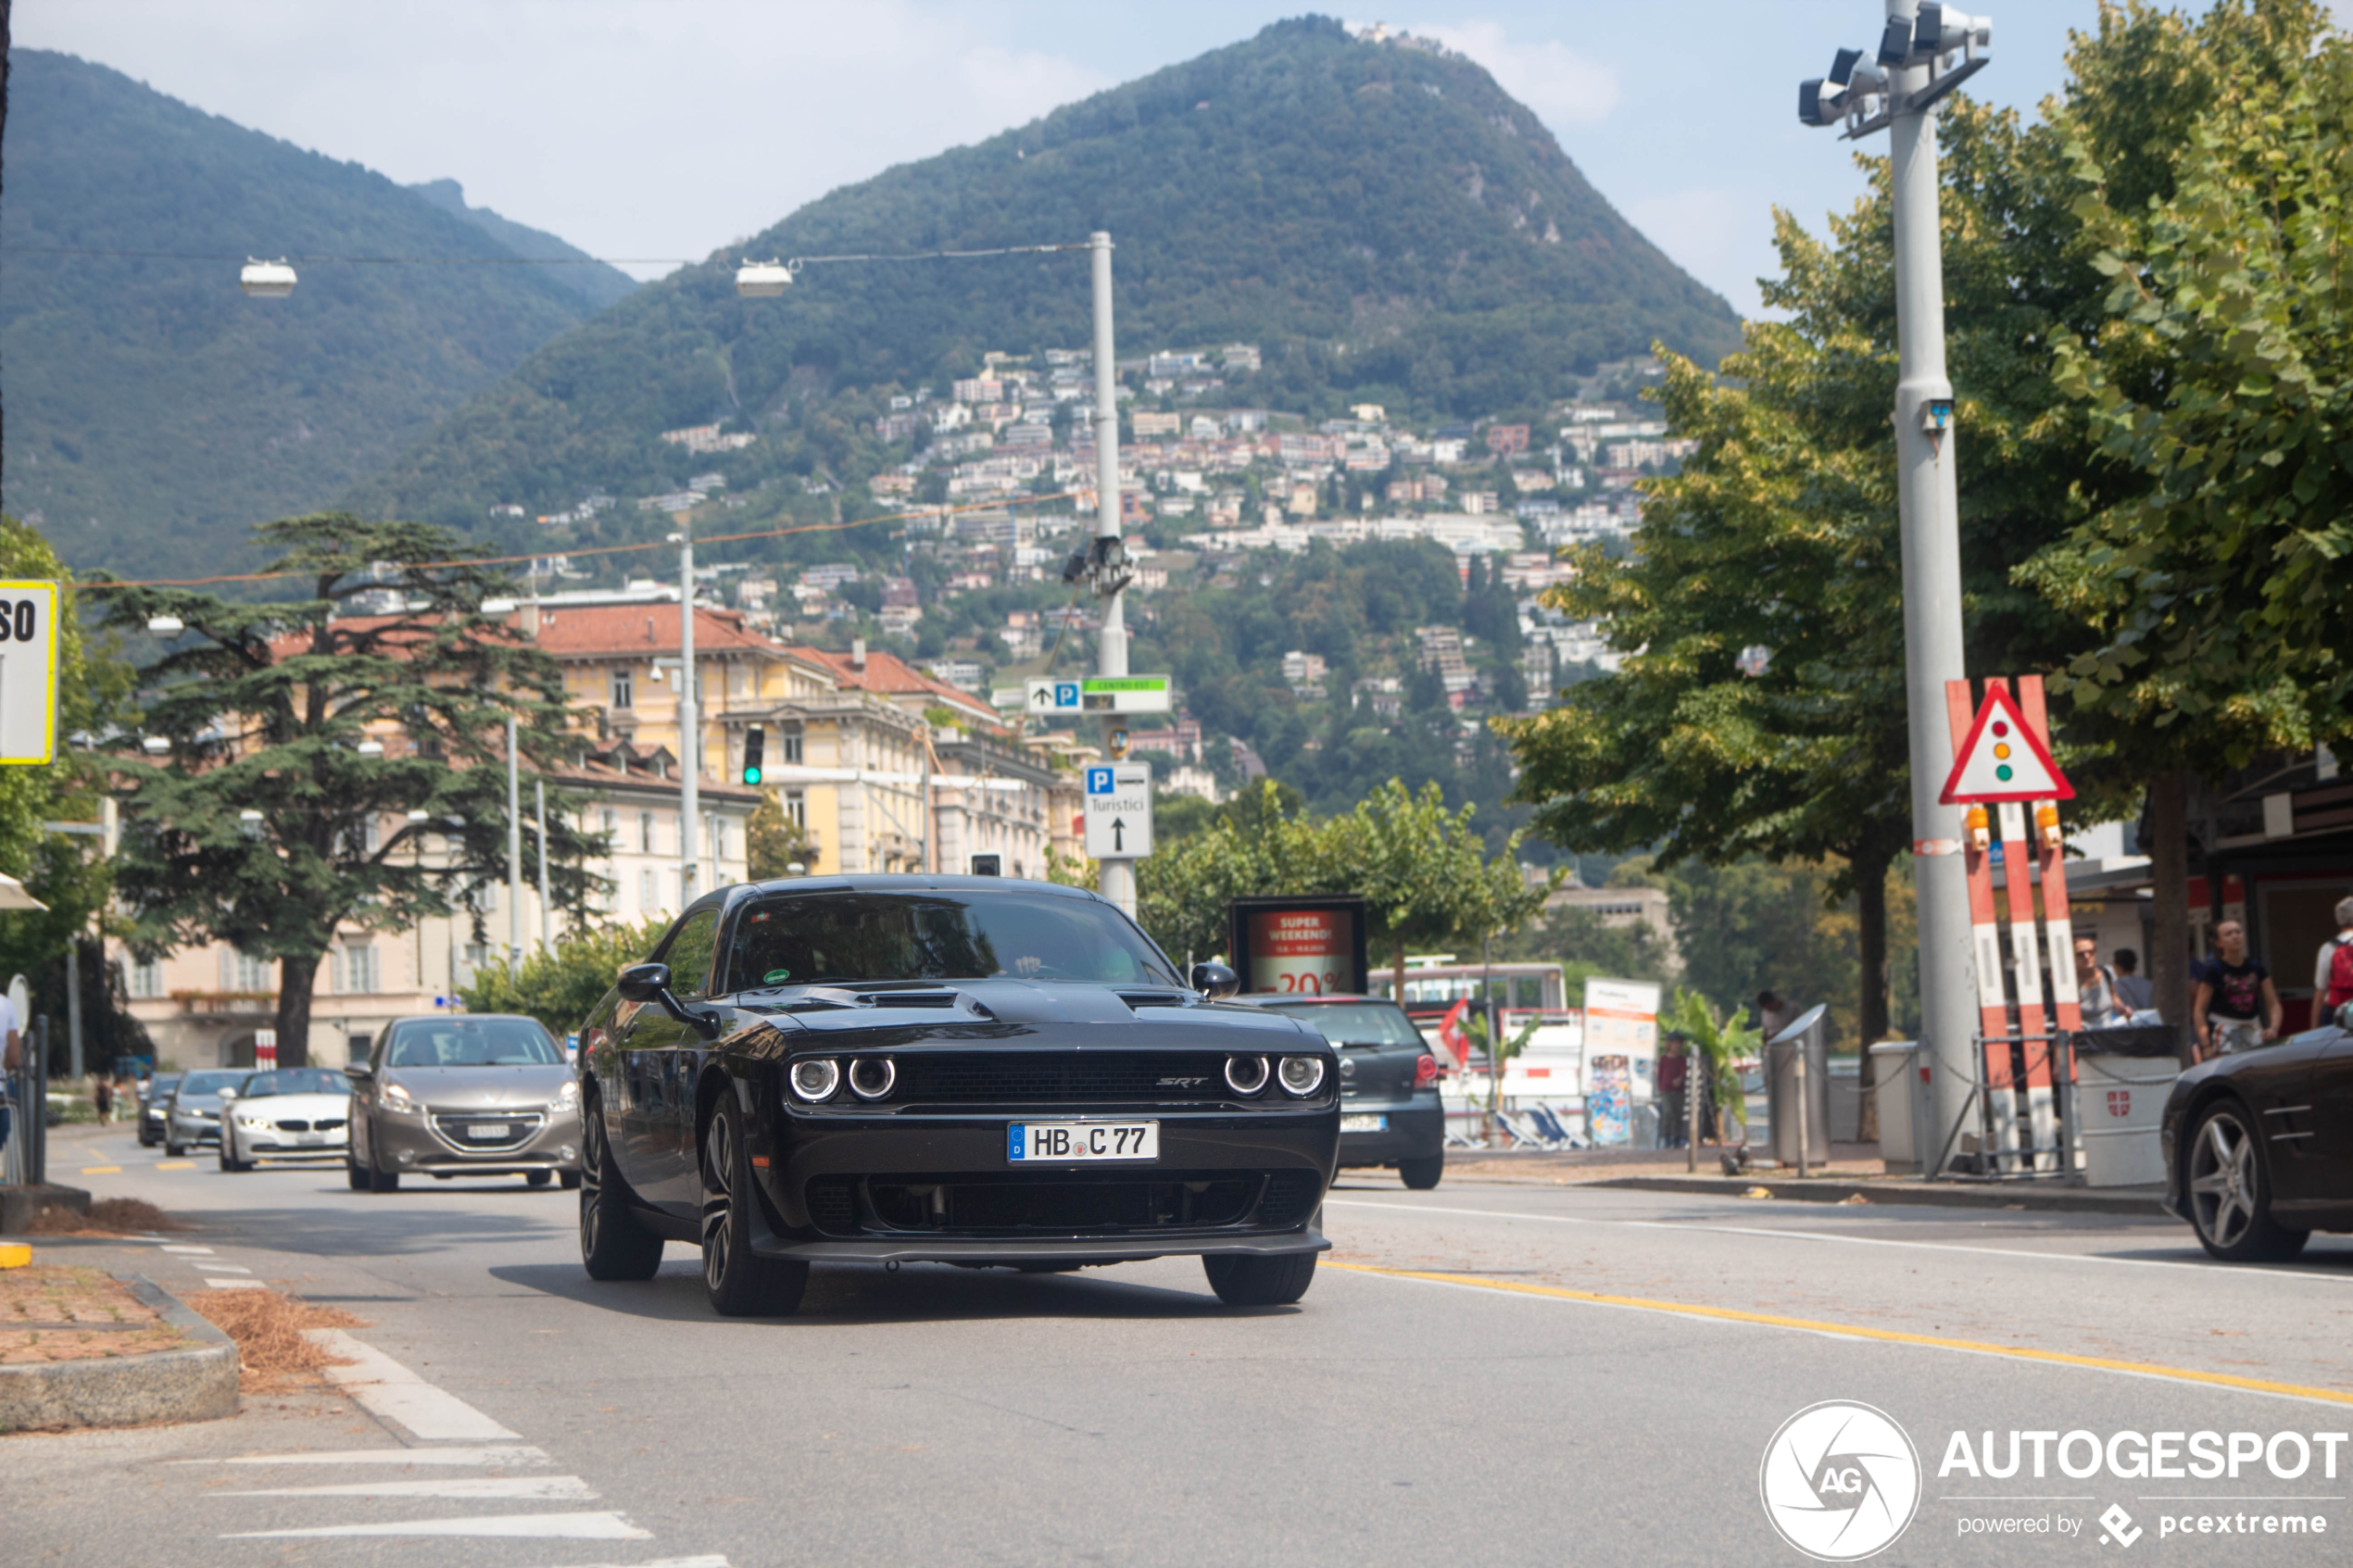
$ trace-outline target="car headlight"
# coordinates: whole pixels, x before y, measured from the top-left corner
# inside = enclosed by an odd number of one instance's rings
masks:
[[[1309,1056],[1291,1056],[1282,1059],[1277,1073],[1283,1090],[1293,1097],[1303,1098],[1314,1094],[1322,1084],[1324,1077],[1324,1063],[1320,1058]]]
[[[403,1112],[413,1111],[416,1108],[414,1098],[405,1087],[396,1082],[388,1082],[383,1086],[382,1097],[385,1109]]]
[[[794,1094],[801,1099],[814,1103],[827,1100],[837,1092],[840,1080],[840,1069],[835,1060],[828,1059],[804,1059],[791,1065],[789,1080]]]
[[[564,1082],[550,1107],[552,1110],[560,1111],[575,1110],[580,1103],[580,1089],[577,1080],[568,1080]]]
[[[212,1110],[199,1110],[195,1113],[201,1120],[217,1122],[220,1119],[219,1112]]]
[[[237,1120],[240,1126],[249,1130],[260,1131],[269,1130],[270,1123],[262,1117],[251,1117],[240,1116]]]

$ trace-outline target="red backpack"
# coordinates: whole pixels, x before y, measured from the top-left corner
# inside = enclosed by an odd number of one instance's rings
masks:
[[[2329,982],[2323,1006],[2330,1014],[2348,1001],[2353,1001],[2353,942],[2341,937],[2335,941],[2329,973]]]

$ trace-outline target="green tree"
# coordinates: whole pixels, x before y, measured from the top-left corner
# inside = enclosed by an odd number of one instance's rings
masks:
[[[193,589],[124,585],[106,595],[106,624],[128,633],[167,615],[185,625],[142,671],[137,734],[166,746],[163,763],[129,750],[113,763],[127,786],[119,884],[143,946],[157,947],[221,942],[281,964],[275,1019],[283,1062],[304,1063],[316,973],[340,926],[399,932],[423,918],[452,913],[463,890],[506,874],[505,744],[511,719],[524,757],[542,768],[560,760],[566,720],[560,670],[501,619],[481,614],[483,598],[510,587],[443,529],[329,513],[271,522],[255,531],[278,571],[308,593],[282,600],[232,601]],[[600,843],[577,833],[566,792],[550,790],[549,866],[555,903],[577,911],[601,885],[583,862]],[[429,835],[440,847],[430,862],[420,850]],[[381,754],[358,749],[372,737]]]
[[[746,822],[748,873],[751,880],[762,881],[797,874],[792,869],[797,863],[803,872],[815,870],[820,851],[802,823],[786,814],[779,797],[772,792],[763,792],[761,800]]]
[[[1522,834],[1511,834],[1499,856],[1488,859],[1483,839],[1470,825],[1477,808],[1469,803],[1450,814],[1434,782],[1413,793],[1393,777],[1370,794],[1349,816],[1334,820],[1323,865],[1366,897],[1369,942],[1390,957],[1393,996],[1403,998],[1406,954],[1412,946],[1438,946],[1461,937],[1484,940],[1521,925],[1534,916],[1564,873],[1555,870],[1546,881],[1530,885],[1523,877],[1516,854]]]
[[[535,1018],[560,1038],[576,1030],[611,986],[621,967],[644,960],[668,928],[669,921],[656,916],[637,924],[620,923],[578,928],[559,938],[552,949],[537,949],[527,955],[518,969],[498,963],[482,968],[470,984],[458,988],[460,999],[473,1012],[523,1013]]]

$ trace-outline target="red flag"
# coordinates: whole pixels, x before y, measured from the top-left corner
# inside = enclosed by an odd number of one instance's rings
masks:
[[[1459,998],[1444,1016],[1438,1029],[1438,1041],[1454,1059],[1458,1068],[1466,1067],[1470,1046],[1460,1026],[1461,1020],[1468,1010],[1469,998]]]

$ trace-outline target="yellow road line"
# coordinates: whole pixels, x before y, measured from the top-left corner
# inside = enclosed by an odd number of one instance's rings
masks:
[[[121,1173],[122,1168],[117,1164],[82,1168],[80,1173],[85,1175],[108,1174]]]
[[[192,1160],[170,1161],[157,1162],[152,1169],[158,1170],[183,1170],[195,1168],[195,1162]]]
[[[2353,1392],[2275,1382],[2226,1374],[1900,1331],[1667,1300],[1636,1298],[1453,1273],[1402,1270],[1326,1261],[1324,1267],[1389,1277],[1411,1279],[1621,1308],[1780,1328],[1894,1344],[1905,1344],[2152,1377],[2353,1406]]]

